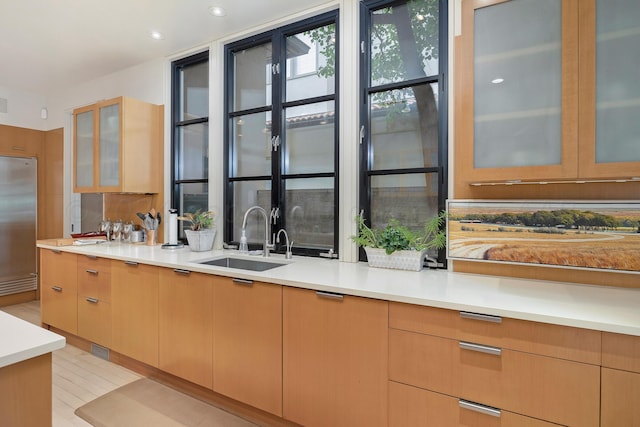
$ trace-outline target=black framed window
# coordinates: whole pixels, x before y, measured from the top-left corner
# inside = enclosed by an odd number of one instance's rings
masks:
[[[383,228],[392,217],[412,229],[422,229],[426,221],[445,208],[447,193],[447,49],[447,0],[403,0],[399,1],[375,0],[361,2],[362,43],[361,80],[362,100],[361,104],[362,136],[360,163],[360,206],[367,224]],[[430,253],[441,265],[445,264],[445,251]],[[359,257],[364,260],[365,254],[362,250]]]
[[[293,253],[313,255],[333,249],[337,253],[338,174],[337,47],[337,12],[334,11],[227,45],[225,49],[225,100],[225,207],[224,242],[232,244],[239,242],[244,214],[250,206],[260,206],[270,213],[273,234],[283,227],[294,242]],[[264,218],[252,214],[246,228],[250,248],[260,248],[264,239]]]
[[[209,52],[205,51],[189,57],[172,62],[172,122],[173,126],[172,143],[172,183],[171,206],[178,210],[179,214],[208,209],[209,143],[208,139],[209,103]],[[179,221],[179,238],[184,238],[183,227],[184,223]]]

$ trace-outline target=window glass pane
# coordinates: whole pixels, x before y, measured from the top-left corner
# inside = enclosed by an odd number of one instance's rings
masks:
[[[286,42],[287,61],[286,66],[286,85],[287,101],[291,101],[332,94],[335,92],[335,25],[332,24],[287,37]]]
[[[439,13],[438,0],[414,0],[401,5],[379,9],[373,12],[370,44],[371,82],[372,86],[409,80],[427,76],[433,76],[438,74],[438,67]]]
[[[187,184],[179,184],[179,201],[178,214],[182,215],[185,213],[195,213],[197,210],[204,211],[208,210],[208,183],[189,183]],[[184,237],[183,231],[185,226],[185,221],[178,221],[179,230],[180,236]],[[189,230],[189,225],[187,222],[186,226]],[[220,214],[218,211],[216,214]]]
[[[180,81],[182,92],[181,103],[178,121],[185,121],[204,117],[208,117],[209,95],[208,87],[209,73],[208,60],[197,64],[186,66],[181,70],[180,77]]]
[[[209,154],[208,149],[208,123],[198,123],[179,127],[180,153],[179,160],[179,173],[176,179],[208,179],[208,173]]]
[[[438,166],[438,133],[437,84],[429,85],[425,84],[411,88],[376,93],[370,96],[370,113],[372,169],[393,169]]]
[[[286,109],[286,129],[285,160],[284,169],[286,174],[334,172],[335,122],[334,102],[324,102],[296,107]]]
[[[271,73],[272,53],[270,44],[266,44],[233,53],[234,65],[234,111],[239,111],[253,108],[266,106],[271,104]]]
[[[562,76],[561,31],[562,2],[558,0],[514,0],[475,10],[474,23],[475,72],[474,77],[474,159],[476,168],[495,167],[528,166],[559,164],[561,160],[561,116]]]
[[[232,240],[239,241],[241,234],[242,225],[245,212],[252,206],[261,206],[269,214],[271,210],[271,181],[238,181],[233,183],[233,210],[234,214],[233,219],[233,236]],[[259,243],[261,247],[265,237],[264,218],[259,212],[253,212],[247,219],[246,235],[249,243]]]
[[[371,213],[373,227],[384,228],[392,217],[397,220],[403,225],[415,231],[423,230],[426,222],[438,214],[438,174],[399,174],[397,175],[390,175],[372,176],[371,181]]]
[[[334,187],[335,183],[334,178],[314,178],[310,179],[289,179],[285,181],[286,191],[286,230],[290,239],[300,246],[324,249],[334,248],[334,223],[335,201]]]
[[[235,117],[232,121],[232,139],[233,143],[231,152],[232,160],[229,172],[232,177],[250,176],[262,176],[271,175],[272,148],[271,141],[271,112],[264,112]]]
[[[99,133],[100,140],[99,149],[100,153],[99,182],[99,186],[118,186],[120,183],[120,103],[99,108],[99,114],[100,118],[99,125],[100,128]]]
[[[640,59],[640,2],[636,0],[598,0],[596,6],[596,163],[640,161],[640,88],[639,69]]]

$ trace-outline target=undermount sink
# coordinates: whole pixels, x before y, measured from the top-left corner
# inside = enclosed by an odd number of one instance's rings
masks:
[[[261,260],[250,259],[230,257],[223,257],[211,260],[199,261],[197,262],[201,264],[245,270],[258,271],[264,271],[286,265],[285,263],[272,262]]]

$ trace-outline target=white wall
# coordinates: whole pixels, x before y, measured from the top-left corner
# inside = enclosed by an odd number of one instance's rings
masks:
[[[7,99],[7,113],[0,112],[0,125],[4,125],[34,129],[39,130],[47,130],[47,120],[41,119],[41,110],[45,105],[45,96],[16,89],[11,89],[6,87],[0,86],[0,98]]]

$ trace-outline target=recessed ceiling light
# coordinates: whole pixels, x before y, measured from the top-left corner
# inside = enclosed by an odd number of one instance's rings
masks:
[[[224,8],[217,6],[212,6],[210,7],[209,8],[209,12],[214,16],[221,17],[226,15],[226,12]]]
[[[491,83],[495,84],[499,84],[504,82],[504,78],[503,78],[497,77],[499,78],[496,78],[492,80],[491,79]]]
[[[164,35],[161,33],[157,31],[150,31],[150,35],[153,39],[157,40],[161,40],[164,39]]]

